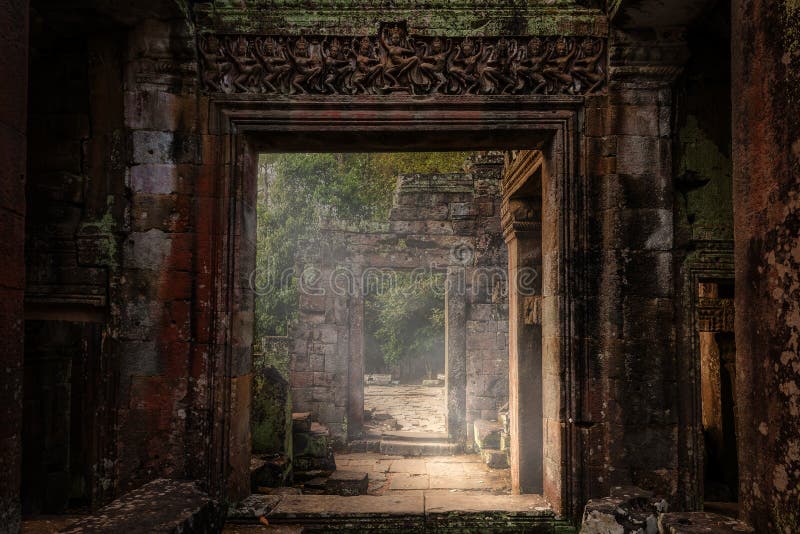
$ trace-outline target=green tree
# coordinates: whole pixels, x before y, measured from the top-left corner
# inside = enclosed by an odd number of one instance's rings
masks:
[[[442,275],[430,274],[423,276],[414,276],[404,273],[395,275],[392,285],[380,288],[367,299],[366,328],[378,341],[384,362],[391,365],[404,361],[419,359],[424,361],[428,378],[433,378],[433,366],[444,359],[444,280]]]
[[[256,340],[269,335],[287,335],[290,322],[295,318],[298,298],[296,280],[286,275],[294,265],[300,243],[318,229],[320,215],[329,210],[342,219],[381,221],[388,217],[398,173],[460,172],[469,152],[437,152],[431,153],[346,153],[272,154],[262,155],[259,162],[257,249],[257,268],[252,281],[256,290],[255,325]]]

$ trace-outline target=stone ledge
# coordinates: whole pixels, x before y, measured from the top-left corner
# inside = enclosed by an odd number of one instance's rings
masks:
[[[195,482],[164,479],[157,479],[124,495],[92,515],[76,522],[61,532],[69,534],[123,532],[131,534],[140,533],[215,533],[220,531],[223,525],[225,515],[224,510],[218,503],[201,490]]]

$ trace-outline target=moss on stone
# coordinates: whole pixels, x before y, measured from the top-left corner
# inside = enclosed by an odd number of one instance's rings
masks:
[[[730,158],[725,152],[729,152],[728,147],[719,147],[709,135],[702,128],[696,116],[689,115],[679,133],[680,151],[676,176],[695,175],[697,180],[708,181],[705,185],[684,192],[684,205],[678,208],[685,210],[685,216],[680,218],[681,221],[688,221],[695,230],[693,237],[704,239],[712,238],[722,240],[733,239],[732,183],[731,179],[732,165]]]

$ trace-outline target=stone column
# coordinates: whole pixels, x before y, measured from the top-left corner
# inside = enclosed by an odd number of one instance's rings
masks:
[[[541,282],[542,264],[541,199],[524,200],[504,200],[503,213],[504,236],[508,247],[509,357],[509,406],[512,491],[516,493],[543,493],[543,429],[542,358],[542,299]],[[553,436],[554,440],[560,441],[560,436]]]
[[[598,370],[597,385],[589,392],[588,417],[595,423],[588,429],[592,439],[587,449],[590,465],[589,496],[609,486],[635,484],[673,498],[678,483],[677,444],[674,307],[672,142],[670,124],[673,107],[671,90],[688,52],[680,34],[650,31],[624,33],[618,30],[612,37],[610,49],[610,82],[607,96],[593,99],[587,109],[587,169],[592,187],[597,187],[594,208],[598,224],[590,228],[590,240],[598,252],[597,307],[593,335],[596,353],[590,368]],[[602,438],[596,434],[597,422],[603,425]]]
[[[25,196],[28,66],[28,29],[29,9],[28,0],[12,0],[5,3],[0,21],[0,33],[3,37],[4,53],[0,62],[0,76],[3,80],[0,92],[0,160],[2,164],[0,178],[0,228],[2,235],[0,242],[0,255],[3,259],[0,271],[0,450],[0,524],[0,533],[18,532],[20,528],[20,499],[21,435],[24,320],[23,304],[25,285],[24,246],[25,232]]]
[[[467,437],[466,418],[466,293],[465,267],[461,266],[452,266],[447,268],[445,299],[445,366],[446,426],[449,436],[454,442],[463,443]]]
[[[122,247],[119,313],[118,352],[120,375],[117,452],[120,493],[158,476],[193,478],[205,482],[211,492],[234,499],[249,492],[248,473],[250,448],[249,423],[253,295],[247,284],[254,265],[255,237],[255,154],[245,143],[223,151],[222,137],[208,135],[209,122],[198,104],[195,41],[190,24],[185,19],[142,21],[129,32],[125,79],[125,126],[129,133],[130,231]],[[225,173],[233,151],[235,147],[239,169]],[[229,235],[221,221],[233,221]],[[227,176],[236,176],[238,184],[225,183]],[[237,249],[223,256],[225,244]],[[226,303],[221,310],[213,306],[221,301]]]
[[[800,532],[800,365],[800,203],[800,53],[800,4],[791,1],[737,0],[732,3],[732,89],[735,256],[735,316],[737,400],[741,515],[759,532]]]

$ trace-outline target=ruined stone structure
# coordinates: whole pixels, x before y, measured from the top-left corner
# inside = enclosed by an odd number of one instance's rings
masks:
[[[588,499],[609,495],[613,486],[637,485],[667,499],[674,510],[700,510],[704,505],[704,470],[702,332],[734,315],[735,420],[740,516],[759,532],[798,532],[797,499],[800,491],[798,325],[798,91],[800,10],[794,0],[627,0],[401,0],[81,1],[5,0],[2,4],[0,225],[3,230],[0,287],[0,531],[18,532],[22,512],[59,512],[71,504],[96,508],[157,478],[197,480],[191,489],[233,502],[249,493],[251,364],[253,297],[247,282],[255,263],[255,183],[257,156],[260,151],[508,150],[502,181],[501,226],[508,249],[508,389],[514,490],[543,493],[556,515],[577,522]],[[731,287],[733,301],[710,313],[704,286]],[[514,281],[528,268],[540,273],[532,295],[522,293]],[[452,338],[452,349],[466,353],[465,338]],[[454,312],[450,319],[463,325],[469,318]],[[469,367],[456,374],[469,384]]]
[[[291,382],[294,411],[312,411],[341,440],[360,437],[363,422],[364,400],[364,305],[370,284],[389,281],[395,272],[442,273],[445,277],[446,396],[448,433],[457,442],[471,437],[472,423],[479,418],[495,420],[499,409],[507,402],[508,367],[507,308],[506,290],[507,256],[500,226],[500,184],[503,168],[503,156],[481,156],[470,161],[465,174],[400,175],[388,223],[359,224],[329,219],[316,240],[307,243],[297,271],[301,278],[299,315],[293,337]]]

